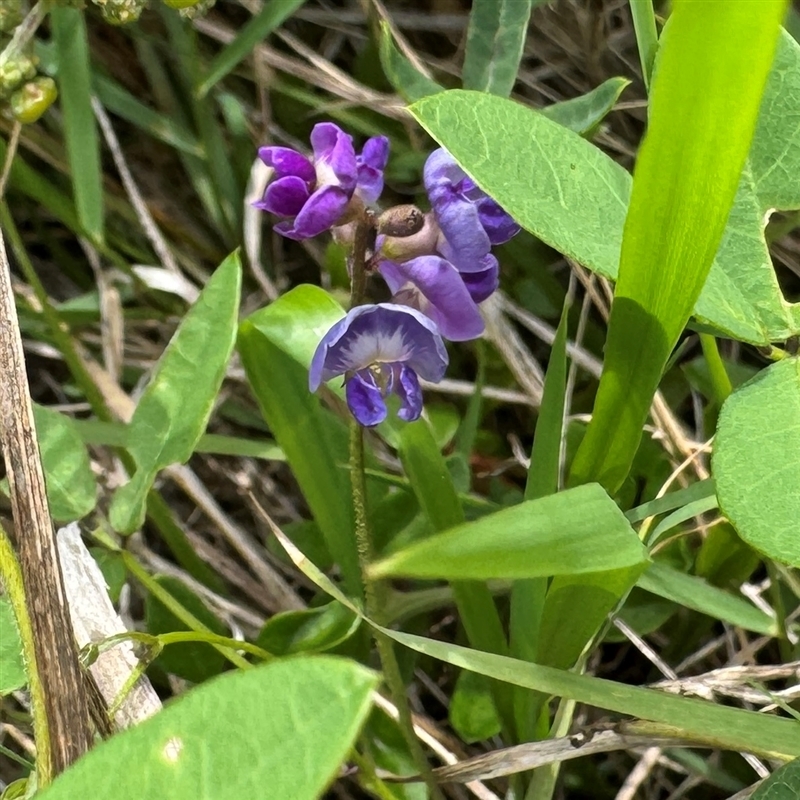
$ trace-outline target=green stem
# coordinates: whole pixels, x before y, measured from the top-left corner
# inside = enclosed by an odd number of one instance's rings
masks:
[[[0,526],[0,576],[17,621],[27,673],[31,698],[31,709],[37,749],[36,766],[37,787],[41,790],[51,783],[53,776],[49,726],[47,715],[44,688],[40,678],[36,659],[33,630],[28,612],[21,569],[8,536],[4,529]]]
[[[653,0],[630,0],[630,5],[642,69],[645,86],[649,93],[654,64],[658,47],[658,37],[653,4]]]
[[[387,593],[385,585],[369,576],[368,568],[375,559],[373,542],[368,524],[366,505],[366,490],[363,427],[353,418],[350,425],[350,444],[349,449],[351,485],[355,522],[355,534],[364,594],[365,610],[368,618],[380,625],[385,625],[384,610]],[[434,778],[428,761],[413,728],[413,721],[404,683],[392,641],[383,633],[373,627],[373,633],[385,681],[398,712],[398,723],[413,759],[428,788],[432,800],[444,800],[444,796]],[[366,286],[366,251],[372,223],[366,216],[357,222],[352,254],[351,277],[351,308],[363,303]]]
[[[701,333],[699,336],[704,356],[708,365],[714,399],[719,407],[732,392],[732,385],[719,352],[716,338],[710,334]]]

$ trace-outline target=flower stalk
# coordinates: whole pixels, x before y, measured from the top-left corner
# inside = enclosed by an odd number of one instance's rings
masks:
[[[376,557],[367,517],[363,427],[354,417],[350,423],[349,449],[351,485],[355,523],[355,533],[364,593],[365,610],[368,617],[380,625],[384,625],[385,591],[381,581],[372,579],[367,570]],[[424,752],[414,731],[413,721],[404,683],[392,642],[385,634],[373,628],[373,634],[386,684],[398,712],[398,723],[420,774],[425,779],[432,800],[444,800],[444,796],[436,783]],[[373,219],[365,214],[356,224],[351,263],[351,307],[356,307],[363,302],[366,283],[366,265],[368,240],[373,229]]]

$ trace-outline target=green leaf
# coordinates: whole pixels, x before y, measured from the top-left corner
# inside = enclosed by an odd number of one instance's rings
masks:
[[[345,467],[348,461],[348,434],[346,425],[323,407],[320,399],[308,391],[308,366],[321,337],[345,314],[340,306],[321,288],[306,285],[295,288],[265,308],[253,314],[241,324],[238,347],[248,380],[271,431],[285,455],[309,507],[325,538],[329,551],[342,570],[347,590],[354,595],[360,594],[361,579],[353,530],[354,526],[349,477]]]
[[[750,800],[795,800],[800,794],[800,760],[795,760],[779,768],[759,786],[751,796]]]
[[[273,615],[267,622],[257,637],[256,644],[273,654],[280,656],[308,652],[322,652],[337,646],[352,636],[359,626],[361,620],[352,611],[339,603],[334,601],[324,606],[296,611],[288,611]]]
[[[614,107],[624,89],[631,83],[628,79],[617,77],[608,79],[591,91],[575,98],[554,104],[540,109],[541,114],[567,128],[583,136],[591,135],[597,128],[600,123]]]
[[[222,672],[227,667],[227,660],[220,652],[201,642],[172,643],[162,650],[155,662],[166,672],[174,674],[193,683],[201,683]],[[221,636],[229,636],[227,628],[183,582],[168,576],[160,576],[153,579],[211,632]],[[193,629],[176,616],[152,594],[148,594],[145,603],[145,618],[147,632],[155,635]]]
[[[209,73],[197,89],[197,96],[202,98],[223,78],[227,75],[242,61],[251,55],[255,47],[305,3],[305,0],[268,0],[257,14],[241,28],[234,39],[218,54],[209,67]]]
[[[542,119],[548,109],[538,112],[506,99],[454,90],[416,102],[410,110],[435,139],[448,149],[480,186],[499,201],[526,229],[560,252],[608,278],[617,278],[622,236],[631,184],[630,174],[595,147]],[[786,178],[800,170],[800,134],[792,120],[791,110],[800,103],[800,46],[786,32],[781,36],[764,95],[750,153],[716,258],[693,312],[697,322],[726,336],[761,345],[781,341],[800,331],[800,304],[790,304],[783,298],[764,237],[765,220],[772,209],[790,210],[800,208],[800,185]]]
[[[503,96],[510,95],[515,82],[527,34],[528,22],[533,4],[531,0],[473,0],[468,29],[462,78],[464,87]]]
[[[130,423],[127,448],[136,465],[136,472],[130,481],[115,493],[110,510],[111,525],[119,532],[130,533],[140,527],[144,519],[147,494],[158,471],[171,464],[187,462],[208,423],[234,345],[241,287],[241,264],[237,251],[224,261],[211,277],[193,307],[188,311],[162,356],[150,381],[140,399]]]
[[[96,504],[97,487],[86,448],[74,423],[69,417],[51,409],[34,404],[34,418],[45,477],[51,516],[59,522],[71,522],[82,518],[91,512]]]
[[[777,718],[754,712],[726,707],[698,699],[683,697],[646,688],[631,686],[608,680],[537,665],[494,654],[477,651],[460,646],[388,629],[381,629],[391,638],[416,651],[445,662],[505,682],[668,726],[670,734],[691,737],[715,747],[748,752],[795,757],[800,755],[800,727],[795,719]]]
[[[371,570],[374,577],[407,576],[429,578],[473,579],[526,578],[564,574],[569,575],[633,566],[647,561],[646,551],[622,513],[611,498],[598,485],[587,485],[501,510],[408,547],[375,564]]]
[[[429,95],[444,91],[444,87],[419,72],[403,53],[397,48],[393,40],[389,26],[386,22],[381,22],[380,59],[386,76],[393,87],[406,101],[412,102]]]
[[[673,601],[711,617],[763,635],[778,636],[778,627],[775,620],[742,597],[731,594],[708,583],[700,577],[689,575],[655,561],[637,581],[639,587],[660,597]]]
[[[80,797],[113,797],[117,800],[139,800],[143,797],[163,795],[167,786],[170,800],[237,800],[267,796],[289,800],[318,800],[349,751],[371,706],[370,696],[377,684],[377,675],[352,661],[323,656],[283,660],[243,672],[229,673],[190,691],[152,718],[101,743],[40,793],[42,800],[73,800]]]
[[[575,485],[596,480],[613,492],[620,488],[633,462],[652,400],[668,359],[691,314],[705,282],[724,231],[756,125],[760,103],[775,50],[786,3],[778,0],[752,5],[731,1],[712,4],[676,0],[670,20],[662,34],[651,88],[648,129],[638,155],[621,250],[619,272],[608,329],[604,365],[591,421],[572,464],[571,480]],[[709,181],[713,181],[714,192],[708,193]]]
[[[800,359],[788,358],[767,368],[731,395],[722,407],[719,418],[712,463],[720,507],[744,540],[754,548],[776,560],[800,566],[800,539],[797,534],[797,522],[800,517],[800,497],[797,490],[800,482]]]
[[[0,696],[8,694],[21,688],[27,684],[27,678],[22,655],[22,646],[16,620],[11,606],[6,597],[0,597]]]
[[[64,122],[64,132],[70,172],[73,177],[73,191],[80,225],[93,242],[102,243],[104,233],[104,216],[102,179],[98,133],[91,104],[91,69],[87,33],[83,12],[76,8],[56,7],[51,10],[51,28],[57,51],[58,69],[57,79]]]
[[[462,739],[469,744],[489,739],[500,733],[501,724],[493,703],[488,682],[481,676],[469,671],[463,671],[458,675],[448,710],[449,722]]]
[[[453,665],[511,684],[547,694],[562,697],[667,726],[667,734],[678,736],[685,735],[714,747],[765,754],[784,758],[800,756],[800,728],[794,719],[768,717],[760,713],[724,707],[709,702],[552,668],[434,640],[381,627],[367,620],[387,636],[416,651]],[[302,555],[278,529],[273,529],[297,568],[326,593],[363,617],[362,612],[348,600],[332,582]],[[652,732],[657,734],[665,731],[657,726]]]

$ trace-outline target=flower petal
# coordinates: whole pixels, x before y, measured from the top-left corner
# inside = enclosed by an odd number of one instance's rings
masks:
[[[513,218],[491,197],[484,195],[476,204],[480,221],[489,238],[492,245],[500,245],[510,240],[521,230],[521,226],[515,222]]]
[[[318,123],[313,129],[310,137],[314,153],[314,163],[318,186],[335,185],[340,187],[351,195],[356,186],[358,169],[352,138],[333,123]]]
[[[461,277],[470,295],[475,303],[480,303],[487,299],[499,287],[499,266],[496,258],[490,254],[484,260],[484,262],[489,262],[489,266],[483,271],[469,273],[465,272],[461,273]]]
[[[356,420],[365,427],[372,427],[381,423],[387,417],[387,408],[381,392],[369,370],[363,370],[353,375],[347,382],[345,392],[348,406]]]
[[[479,311],[469,292],[461,275],[453,265],[440,256],[422,256],[400,264],[382,261],[379,267],[392,292],[397,293],[409,283],[415,287],[426,302],[420,304],[420,310],[433,320],[444,338],[453,341],[465,341],[477,338],[484,331],[484,323]]]
[[[365,164],[358,165],[356,194],[362,199],[365,204],[370,205],[375,204],[383,191],[384,183],[384,178],[382,170],[376,169]]]
[[[309,389],[314,392],[322,382],[347,372],[356,372],[375,364],[406,363],[427,381],[438,382],[443,377],[448,363],[448,357],[442,338],[433,322],[417,310],[390,303],[358,306],[350,311],[325,334],[313,357],[309,377]]]
[[[287,237],[300,240],[314,237],[335,225],[346,209],[350,199],[348,194],[337,186],[326,186],[319,189],[311,195],[296,217],[290,231],[280,229],[280,226],[275,226],[275,230]]]
[[[298,214],[309,198],[309,191],[307,183],[299,177],[293,176],[287,176],[278,179],[267,186],[262,200],[253,204],[256,208],[284,217],[292,217]]]
[[[394,391],[401,400],[401,407],[396,415],[400,418],[409,422],[417,420],[421,415],[423,404],[423,396],[417,375],[413,370],[403,364],[398,370],[399,374],[394,383]]]
[[[423,168],[423,181],[428,194],[434,193],[443,188],[449,188],[454,186],[465,178],[466,174],[446,149],[438,148],[429,155]]]
[[[384,170],[388,161],[390,143],[388,137],[384,136],[376,136],[368,139],[365,143],[359,158],[360,162],[376,170]]]
[[[314,181],[316,176],[314,168],[310,161],[303,155],[295,150],[288,148],[276,146],[259,147],[258,155],[266,165],[273,168],[278,177],[293,175],[299,177],[308,182]]]

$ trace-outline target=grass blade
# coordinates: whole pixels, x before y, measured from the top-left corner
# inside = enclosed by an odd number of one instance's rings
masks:
[[[198,98],[204,98],[217,83],[234,69],[239,63],[250,55],[255,47],[305,3],[305,0],[268,0],[259,12],[242,28],[234,39],[220,53],[211,64],[208,76],[201,82],[196,92]]]
[[[685,326],[706,279],[723,233],[752,138],[766,81],[771,66],[786,5],[785,0],[770,0],[757,4],[729,1],[710,4],[699,0],[676,0],[670,21],[662,35],[658,62],[652,87],[649,129],[639,153],[624,231],[618,281],[609,326],[605,363],[591,422],[573,464],[571,483],[598,481],[613,492],[624,482],[640,441],[642,428],[667,359]]]
[[[58,60],[58,84],[64,121],[64,131],[67,153],[73,180],[73,191],[80,226],[94,243],[102,243],[104,234],[104,213],[99,141],[95,120],[91,106],[91,71],[86,27],[82,11],[74,8],[54,7],[51,13],[51,22]]]

